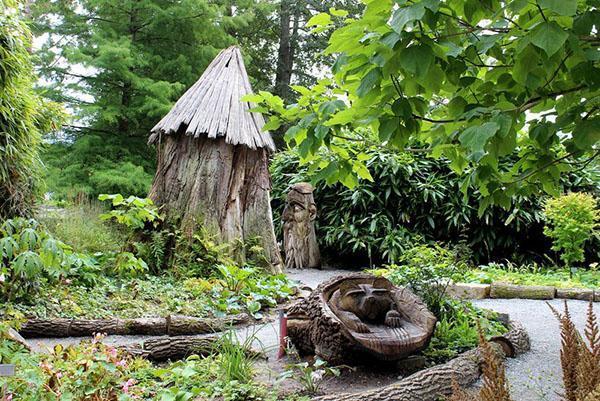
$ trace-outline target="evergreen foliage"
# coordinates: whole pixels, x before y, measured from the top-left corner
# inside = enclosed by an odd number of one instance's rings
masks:
[[[32,90],[36,78],[34,74],[29,51],[31,36],[29,29],[23,20],[19,7],[19,2],[12,0],[0,0],[0,177],[0,219],[30,215],[38,187],[38,180],[40,173],[39,152],[42,134],[53,129],[62,116],[62,111],[56,104],[45,102]]]
[[[41,0],[32,4],[35,33],[48,39],[38,51],[40,73],[48,82],[47,95],[66,103],[78,118],[64,129],[63,136],[53,139],[53,148],[48,155],[49,175],[49,188],[62,197],[82,193],[92,198],[101,193],[122,193],[146,195],[153,173],[155,151],[144,143],[151,129],[158,120],[168,112],[172,104],[200,75],[219,50],[234,43],[237,31],[249,26],[253,16],[252,8],[257,1],[249,1],[234,7],[228,2],[186,0],[179,2],[159,0],[126,1],[86,0],[77,2]]]

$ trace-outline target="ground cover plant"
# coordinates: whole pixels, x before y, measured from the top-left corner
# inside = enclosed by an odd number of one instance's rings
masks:
[[[147,224],[151,227],[161,219],[156,210],[146,199],[116,195],[105,198],[117,207],[109,211],[96,207],[67,208],[59,212],[47,212],[42,219],[51,229],[33,219],[14,219],[5,221],[0,230],[0,246],[1,270],[0,295],[3,301],[0,312],[5,317],[28,317],[51,318],[55,317],[92,318],[163,316],[170,314],[183,314],[202,317],[246,312],[259,319],[263,310],[287,299],[294,293],[294,285],[283,275],[265,275],[259,266],[249,263],[241,265],[226,256],[225,247],[197,234],[192,240],[192,247],[181,249],[175,259],[177,265],[170,270],[160,270],[162,264],[151,258],[152,254],[135,241],[131,250],[129,244]],[[57,239],[52,233],[66,236],[81,252],[75,252],[73,247]],[[260,263],[260,248],[248,244]],[[99,230],[95,239],[90,233],[77,235],[90,228]],[[149,267],[144,258],[151,262]]]
[[[243,345],[224,340],[217,345],[212,355],[206,357],[192,356],[184,360],[156,367],[146,360],[132,357],[121,350],[102,343],[102,335],[78,345],[67,347],[57,346],[48,354],[36,354],[28,352],[20,345],[3,337],[5,331],[0,331],[0,363],[10,363],[19,365],[16,376],[5,381],[5,389],[8,399],[28,401],[129,401],[138,400],[171,401],[206,400],[218,399],[233,401],[255,400],[270,401],[282,400],[273,389],[254,381],[254,369]],[[290,396],[287,400],[300,400],[300,397]],[[243,365],[243,375],[239,369]]]
[[[542,267],[535,265],[528,265],[518,266],[510,263],[500,264],[493,263],[468,270],[464,281],[476,283],[491,283],[496,281],[505,282],[522,285],[546,285],[561,288],[600,288],[600,274],[597,263],[592,263],[588,269],[578,269],[574,272],[570,269],[560,268]]]

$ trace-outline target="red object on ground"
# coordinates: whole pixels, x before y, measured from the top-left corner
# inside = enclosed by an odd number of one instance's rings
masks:
[[[287,317],[283,310],[279,310],[279,342],[278,359],[281,359],[286,354],[287,338]]]

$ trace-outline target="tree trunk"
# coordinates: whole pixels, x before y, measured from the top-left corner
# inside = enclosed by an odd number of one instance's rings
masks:
[[[222,241],[227,242],[238,240],[246,241],[260,236],[262,247],[274,273],[281,273],[282,263],[274,231],[270,201],[271,182],[268,167],[268,151],[263,148],[254,150],[242,145],[230,145],[222,138],[193,137],[179,134],[165,136],[157,170],[149,196],[157,204],[161,206],[170,220],[180,220],[181,230],[190,237],[200,224]]]
[[[291,82],[291,78],[293,63],[292,47],[290,31],[291,11],[293,5],[290,0],[282,0],[280,6],[280,26],[278,58],[277,64],[274,93],[285,99],[288,99],[290,94],[289,87]]]

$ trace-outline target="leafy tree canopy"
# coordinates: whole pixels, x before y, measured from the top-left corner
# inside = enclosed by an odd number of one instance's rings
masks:
[[[248,28],[255,15],[269,5],[257,0],[228,1],[190,0],[175,1],[155,0],[40,0],[31,4],[31,14],[36,35],[46,40],[36,53],[47,96],[65,103],[75,117],[61,137],[52,138],[52,149],[46,153],[49,189],[59,196],[83,194],[94,197],[103,192],[121,192],[140,195],[147,193],[154,167],[154,150],[145,144],[149,131],[167,112],[184,90],[193,84],[218,51],[236,42],[236,37]],[[57,145],[66,138],[69,146]]]
[[[378,144],[401,149],[412,146],[450,160],[452,169],[463,174],[461,187],[465,193],[470,186],[476,186],[483,197],[479,213],[493,203],[509,208],[512,196],[542,190],[557,193],[561,172],[583,166],[599,154],[600,128],[599,106],[600,54],[596,27],[600,22],[597,0],[510,0],[445,0],[363,0],[367,7],[359,19],[345,19],[344,26],[333,31],[326,53],[337,55],[330,78],[324,79],[311,88],[293,87],[300,95],[296,103],[286,107],[281,99],[265,92],[247,99],[260,103],[258,110],[272,114],[266,129],[275,129],[284,124],[292,124],[285,135],[288,142],[296,146],[304,161],[317,159],[322,145],[331,151],[329,158],[316,164],[321,171],[319,178],[332,182],[339,180],[351,188],[359,177],[371,179],[362,154],[352,154],[336,144],[341,140],[368,140],[360,131],[367,129],[378,133]],[[338,9],[312,17],[308,24],[318,31],[328,29],[336,19],[344,19],[346,14]],[[516,161],[508,164],[499,162],[516,156]]]

